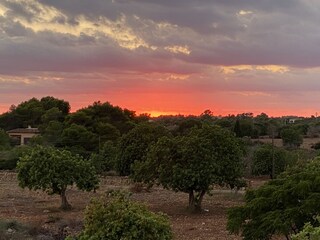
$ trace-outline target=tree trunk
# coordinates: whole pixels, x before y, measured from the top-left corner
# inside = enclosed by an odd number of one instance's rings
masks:
[[[207,191],[202,190],[199,195],[200,196],[196,199],[195,210],[197,211],[201,211],[202,209],[202,201],[204,196],[206,192]]]
[[[189,193],[189,207],[190,209],[194,208],[195,202],[194,193],[192,189]]]
[[[62,189],[60,196],[61,196],[61,206],[60,208],[64,210],[70,210],[71,208],[71,206],[68,202],[66,196],[66,189]]]
[[[198,194],[195,198],[194,193],[194,192],[193,190],[189,192],[189,209],[194,212],[199,212],[203,209],[201,208],[202,204],[202,201],[204,196],[206,192],[205,190],[202,190],[199,195]]]

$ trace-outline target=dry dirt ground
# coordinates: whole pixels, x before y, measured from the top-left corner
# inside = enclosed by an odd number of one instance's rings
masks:
[[[15,220],[27,224],[40,233],[52,235],[57,239],[62,239],[63,232],[73,233],[80,232],[82,225],[84,208],[89,202],[92,197],[98,197],[104,195],[109,189],[125,189],[130,190],[130,183],[127,178],[117,177],[107,177],[102,179],[100,189],[95,193],[89,193],[81,192],[74,188],[70,188],[67,193],[69,201],[73,207],[72,211],[64,212],[59,210],[60,200],[58,196],[49,196],[44,193],[31,191],[19,188],[16,178],[16,172],[0,172],[0,219]],[[242,204],[243,198],[243,192],[235,194],[229,190],[216,190],[212,196],[206,196],[203,203],[206,212],[199,214],[191,214],[186,209],[188,198],[187,194],[181,193],[177,193],[157,187],[148,192],[144,191],[132,195],[133,200],[145,203],[150,209],[156,212],[160,211],[165,213],[169,216],[176,240],[225,240],[242,239],[238,236],[229,235],[226,229],[226,211],[230,207]],[[254,180],[253,187],[257,184],[260,185],[263,180]]]

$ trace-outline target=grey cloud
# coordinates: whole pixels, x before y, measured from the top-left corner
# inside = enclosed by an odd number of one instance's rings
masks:
[[[25,36],[24,40],[16,41],[11,39],[3,40],[0,47],[1,53],[5,58],[0,60],[1,65],[0,72],[34,71],[89,71],[102,69],[116,69],[136,71],[173,72],[183,73],[199,71],[199,66],[204,65],[278,64],[299,67],[315,67],[320,65],[320,50],[318,46],[320,39],[318,31],[317,21],[320,17],[320,4],[314,1],[292,0],[268,0],[259,1],[251,0],[237,1],[213,0],[193,1],[189,0],[161,1],[136,0],[132,1],[78,0],[75,5],[74,0],[41,0],[40,2],[55,7],[68,16],[67,18],[62,17],[52,20],[64,24],[77,25],[76,15],[82,14],[95,21],[101,16],[114,20],[123,14],[127,17],[127,24],[132,28],[134,32],[149,44],[160,48],[156,51],[145,49],[138,49],[131,52],[120,47],[111,39],[106,36],[89,36],[84,32],[79,37],[67,34],[46,31],[34,33],[27,29],[17,22],[13,24],[9,21],[15,16],[21,15],[32,22],[33,16],[20,5],[9,1],[4,2],[7,7],[11,9],[7,14],[6,25],[2,27],[8,37],[17,36]],[[171,45],[188,45],[191,50],[191,55],[173,54],[161,49]],[[162,21],[177,25],[175,29],[159,30],[157,23]],[[241,10],[252,11],[251,16],[240,16],[236,14]],[[183,63],[187,64],[189,69],[183,70]],[[136,20],[133,16],[137,16],[141,19]]]

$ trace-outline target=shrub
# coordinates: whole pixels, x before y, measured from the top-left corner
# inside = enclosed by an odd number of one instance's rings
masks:
[[[292,236],[292,240],[319,240],[320,238],[320,228],[319,226],[315,227],[309,222],[304,225],[303,230],[296,234]],[[315,218],[316,221],[319,225],[320,219],[320,218],[319,216]]]
[[[93,200],[86,210],[85,215],[85,228],[78,238],[80,240],[108,239],[109,240],[168,240],[172,239],[172,232],[167,217],[162,214],[157,214],[150,211],[144,206],[137,203],[131,202],[125,194],[121,193],[112,196],[110,201],[103,199],[97,199]]]
[[[274,148],[271,144],[267,144],[260,147],[255,151],[253,155],[253,159],[252,174],[255,175],[268,175],[271,177],[269,178],[274,178],[279,174],[285,170],[286,164],[287,153],[288,152],[283,149],[274,146]],[[273,168],[274,168],[274,172],[275,176],[273,176]],[[273,157],[274,159],[274,167],[273,165]]]
[[[288,148],[297,148],[303,143],[303,139],[302,136],[299,131],[293,128],[286,128],[281,131],[281,137],[283,141],[283,146],[284,146]]]
[[[0,170],[12,170],[16,168],[19,158],[29,150],[29,147],[27,146],[19,146],[15,147],[10,150],[4,151],[0,151]]]

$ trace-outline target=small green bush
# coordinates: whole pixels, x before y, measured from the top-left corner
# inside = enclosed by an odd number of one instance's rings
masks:
[[[292,240],[319,240],[320,238],[320,228],[319,226],[315,227],[309,222],[305,224],[303,230],[296,234],[292,236]],[[320,218],[319,216],[315,218],[317,224],[319,224],[320,222]]]
[[[11,149],[12,150],[0,151],[0,170],[12,170],[16,168],[19,158],[27,151],[28,151],[29,147],[25,146],[18,146]]]
[[[99,199],[93,200],[86,210],[85,217],[85,228],[78,238],[80,240],[94,240],[98,239],[119,240],[171,240],[173,237],[169,222],[166,216],[162,214],[157,214],[150,211],[144,206],[140,204],[132,202],[123,194],[117,194],[113,196],[110,201]]]

